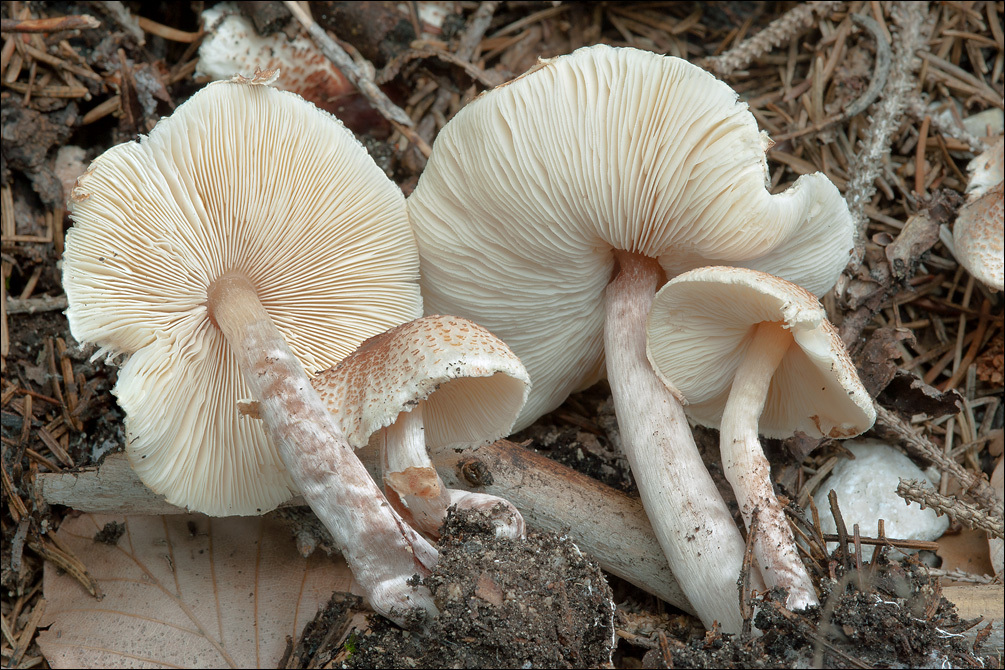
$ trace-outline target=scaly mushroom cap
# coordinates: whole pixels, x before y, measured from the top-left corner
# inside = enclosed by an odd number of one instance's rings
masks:
[[[967,188],[968,200],[972,202],[983,195],[996,185],[1005,179],[1005,137],[1000,137],[997,141],[987,149],[972,160],[968,166],[968,171],[970,175]]]
[[[97,158],[72,192],[70,210],[75,224],[67,235],[63,271],[71,332],[79,341],[97,343],[100,354],[128,356],[114,391],[126,413],[127,453],[141,480],[172,503],[213,515],[262,513],[291,497],[291,480],[259,422],[240,418],[236,404],[251,395],[223,336],[207,315],[207,288],[225,272],[243,272],[255,286],[263,305],[308,373],[327,368],[354,350],[363,339],[418,316],[417,257],[401,193],[338,120],[290,93],[237,81],[212,83],[193,96],[139,141],[115,146]]]
[[[782,323],[794,340],[774,374],[759,425],[759,433],[769,437],[789,437],[799,430],[813,436],[849,437],[867,430],[875,420],[875,410],[839,337],[816,298],[798,285],[762,272],[737,267],[707,267],[690,271],[672,279],[657,293],[647,322],[647,353],[657,375],[681,399],[689,416],[702,425],[718,427],[736,370],[750,342],[755,324],[766,322]]]
[[[968,167],[971,175],[967,190],[968,196],[966,204],[960,209],[953,230],[954,253],[959,261],[975,279],[996,290],[1005,290],[1005,206],[1003,202],[1005,167],[1005,138],[1000,138],[998,142],[973,160]]]
[[[216,80],[230,79],[235,72],[249,74],[257,67],[263,70],[282,69],[283,85],[289,91],[309,93],[316,104],[341,97],[356,91],[337,67],[320,52],[308,36],[300,32],[291,38],[282,31],[266,37],[259,36],[251,20],[242,15],[233,3],[223,2],[208,8],[201,15],[207,34],[200,46],[196,75]]]
[[[350,444],[357,449],[365,447],[372,434],[396,421],[400,413],[411,410],[421,399],[426,401],[423,411],[426,444],[431,447],[460,448],[488,443],[508,434],[530,390],[530,380],[521,362],[502,341],[480,326],[463,318],[436,315],[416,319],[367,340],[352,354],[314,378],[312,384],[345,431]]]
[[[847,261],[852,244],[851,217],[837,189],[821,174],[803,176],[785,194],[769,195],[763,138],[752,115],[729,87],[688,62],[639,50],[598,45],[543,62],[539,68],[472,101],[442,129],[421,179],[408,202],[422,261],[422,287],[427,313],[459,314],[480,323],[505,341],[526,365],[534,384],[517,429],[558,405],[568,394],[603,377],[603,293],[615,268],[613,248],[658,258],[668,274],[710,261],[756,265],[764,257],[765,266],[821,293],[832,285]],[[799,242],[805,260],[797,262],[774,257]]]

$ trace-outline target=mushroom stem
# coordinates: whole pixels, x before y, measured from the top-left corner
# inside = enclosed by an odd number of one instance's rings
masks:
[[[525,525],[522,515],[508,500],[492,495],[446,488],[429,457],[424,438],[423,413],[425,400],[420,400],[411,411],[401,412],[394,424],[384,429],[380,443],[383,478],[391,504],[418,530],[434,538],[439,538],[439,531],[445,520],[448,508],[455,505],[460,509],[488,511],[498,537],[516,538],[525,536]]]
[[[787,605],[790,609],[800,609],[819,604],[811,579],[798,554],[793,534],[771,483],[769,462],[764,455],[758,436],[758,422],[764,408],[772,376],[792,343],[792,336],[779,323],[761,322],[754,327],[753,338],[736,372],[720,423],[720,449],[724,472],[738,501],[743,519],[748,529],[755,513],[758,520],[758,535],[754,540],[754,553],[768,587],[779,586],[788,590]]]
[[[416,589],[406,583],[414,574],[428,575],[438,559],[436,549],[398,517],[349,445],[343,433],[322,403],[304,370],[261,303],[253,284],[242,274],[228,272],[209,286],[207,305],[211,319],[223,333],[257,402],[260,416],[285,465],[305,499],[330,532],[376,612],[404,625],[408,611],[418,607],[432,614],[437,612],[430,593],[423,587]]]
[[[443,488],[428,455],[424,437],[423,412],[424,401],[419,401],[412,410],[401,412],[394,423],[384,429],[384,438],[381,457],[385,485],[394,489],[399,495],[423,499],[434,499],[443,495]]]
[[[608,375],[622,436],[623,447],[653,529],[675,576],[706,627],[717,621],[724,632],[740,632],[742,625],[737,587],[745,546],[741,535],[700,456],[681,405],[653,371],[646,354],[645,322],[663,272],[657,260],[616,250],[621,272],[606,288],[605,345]],[[751,574],[753,588],[760,588],[760,575]]]

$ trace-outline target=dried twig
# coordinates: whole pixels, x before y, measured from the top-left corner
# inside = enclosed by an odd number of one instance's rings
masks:
[[[101,26],[101,21],[89,15],[72,15],[68,16],[33,19],[0,19],[0,31],[7,33],[13,32],[32,33],[52,33],[69,30],[82,29],[93,29]]]
[[[979,505],[988,510],[994,515],[1002,517],[1004,506],[986,480],[965,468],[954,460],[950,458],[937,446],[895,414],[876,402],[877,426],[888,429],[912,453],[936,465],[940,470],[953,476],[975,499]]]
[[[897,489],[897,494],[906,500],[920,503],[923,509],[930,506],[940,514],[946,514],[952,519],[972,529],[979,528],[999,538],[1003,538],[1004,525],[1002,516],[997,516],[958,499],[954,496],[941,495],[932,488],[919,481],[901,479]]]
[[[864,27],[872,34],[876,47],[876,55],[872,80],[864,93],[847,107],[844,112],[845,118],[851,118],[865,111],[878,97],[885,85],[890,72],[892,55],[891,49],[882,30],[873,18],[863,15],[853,14],[850,18],[856,23]]]
[[[93,1],[86,3],[94,8],[103,12],[109,17],[113,19],[117,24],[129,34],[139,47],[145,45],[145,35],[140,27],[136,18],[129,10],[124,3],[118,0],[99,1]]]
[[[724,77],[747,66],[750,62],[774,48],[787,43],[812,24],[816,17],[832,13],[842,3],[834,1],[827,0],[804,3],[795,7],[753,36],[718,56],[707,59],[701,64],[715,73],[718,77]]]
[[[960,569],[946,570],[931,568],[921,563],[918,567],[932,577],[939,577],[958,582],[962,582],[980,584],[989,584],[995,582],[995,577],[990,575],[980,575],[966,572]]]
[[[469,62],[489,25],[499,2],[494,0],[481,3],[472,15],[459,39],[457,48],[454,53],[458,62]],[[451,91],[441,88],[437,93],[434,101],[426,115],[418,125],[417,132],[426,142],[431,142],[436,126],[436,117],[443,114],[450,102],[452,95]],[[427,159],[430,154],[426,153]]]
[[[57,311],[65,310],[68,305],[67,300],[65,295],[52,297],[43,295],[38,297],[22,299],[8,297],[5,302],[6,306],[6,313],[11,314],[32,314],[40,312]]]
[[[893,539],[883,536],[875,538],[859,536],[858,542],[863,545],[870,545],[882,547],[888,546],[893,547],[920,550],[936,551],[938,548],[938,543],[930,541],[907,539]],[[840,538],[837,534],[828,534],[822,534],[823,539],[828,542],[838,542]],[[883,518],[878,520],[883,523]]]
[[[942,135],[956,140],[969,146],[972,151],[979,153],[985,149],[985,143],[977,136],[954,124],[946,123],[939,115],[933,115],[931,119],[931,125]],[[906,107],[913,117],[919,120],[931,115],[920,95],[912,91],[906,98]]]
[[[927,2],[904,2],[893,5],[891,12],[900,29],[894,51],[893,65],[881,100],[877,105],[872,116],[872,122],[864,136],[862,149],[856,156],[849,171],[853,176],[848,185],[845,196],[856,225],[855,250],[850,265],[852,270],[857,269],[863,259],[865,230],[869,220],[864,211],[876,190],[875,181],[880,175],[884,161],[889,154],[892,136],[900,124],[906,96],[913,87],[918,60],[914,54],[926,45],[922,27],[928,12]]]

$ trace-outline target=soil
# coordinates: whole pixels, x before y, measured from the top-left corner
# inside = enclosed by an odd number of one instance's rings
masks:
[[[667,638],[667,644],[647,653],[643,660],[643,668],[695,667],[705,668],[798,667],[962,667],[974,662],[973,650],[960,633],[974,626],[976,621],[960,621],[952,604],[941,595],[937,584],[922,570],[884,560],[861,571],[837,569],[837,578],[822,580],[821,607],[795,614],[784,607],[784,593],[773,591],[749,601],[756,612],[752,624],[764,634],[724,635],[711,631],[702,639]]]
[[[609,667],[614,643],[614,607],[612,592],[597,564],[582,554],[571,540],[548,533],[529,533],[526,539],[495,538],[489,515],[478,512],[450,513],[439,542],[440,560],[431,576],[419,581],[431,590],[440,614],[417,632],[406,633],[379,616],[370,616],[362,630],[347,630],[338,637],[316,643],[317,632],[308,629],[294,653],[300,667],[330,667],[360,668],[389,667],[450,668],[503,667]],[[320,613],[319,630],[335,630],[332,622],[346,619],[346,600],[341,598],[331,603],[327,612]]]
[[[4,621],[3,664],[25,667],[45,666],[29,625],[39,603],[49,533],[68,511],[45,504],[32,483],[38,473],[92,466],[124,443],[123,416],[112,394],[117,368],[77,346],[66,322],[59,264],[65,231],[73,224],[63,206],[72,181],[88,162],[118,142],[133,141],[205,83],[192,77],[198,60],[199,12],[210,3],[4,2],[2,109],[3,314],[2,457],[0,596]],[[531,532],[525,542],[496,539],[476,517],[451,516],[440,544],[441,562],[427,583],[442,613],[421,632],[406,632],[368,614],[356,598],[339,593],[289,651],[286,667],[326,666],[377,667],[738,667],[1001,666],[1001,656],[984,654],[959,636],[972,622],[961,622],[927,570],[913,563],[876,562],[856,569],[848,549],[806,559],[822,593],[822,608],[790,613],[777,592],[750,598],[751,634],[732,636],[702,630],[697,620],[602,572],[565,537]],[[917,444],[932,444],[968,473],[986,478],[1001,455],[1003,299],[971,279],[939,238],[939,226],[949,232],[966,188],[966,168],[974,152],[963,134],[940,126],[940,109],[954,119],[1002,108],[1002,2],[925,4],[928,59],[910,82],[930,106],[906,109],[895,121],[873,194],[868,197],[863,266],[841,278],[842,290],[823,298],[873,396],[922,438],[877,427],[925,466],[934,461]],[[314,15],[385,75],[384,91],[413,117],[430,144],[442,123],[486,87],[485,78],[505,81],[545,58],[598,42],[645,48],[698,60],[731,50],[795,7],[795,3],[672,3],[652,6],[611,3],[504,2],[496,6],[474,62],[427,55],[438,48],[452,56],[474,20],[477,3],[452,4],[436,36],[415,44],[419,16],[397,16],[394,5],[314,2]],[[851,13],[874,16],[883,36],[900,29],[890,3],[849,2],[812,15],[801,29],[743,67],[721,75],[748,102],[760,125],[777,141],[768,154],[773,190],[782,190],[800,174],[822,170],[846,193],[876,107],[848,118],[840,112],[864,93],[875,75],[876,37],[846,20]],[[609,389],[603,381],[511,438],[624,492],[634,492],[633,479],[619,448]],[[409,194],[425,159],[361,98],[348,96],[339,109],[383,170]],[[780,492],[794,501],[841,448],[836,442],[799,438],[764,442]],[[28,33],[8,31],[8,20],[94,15],[102,27]],[[263,31],[299,31],[279,3],[241,3]],[[724,497],[737,509],[717,462],[717,433],[699,428],[695,438]],[[946,475],[945,488],[972,505],[977,503],[956,475]],[[35,59],[25,45],[49,53],[49,60]],[[106,528],[103,539],[114,542],[117,528]],[[812,75],[823,71],[825,83],[817,88]]]

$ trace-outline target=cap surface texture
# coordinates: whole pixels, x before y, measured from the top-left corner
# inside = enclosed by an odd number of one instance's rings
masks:
[[[423,418],[426,445],[440,448],[463,448],[493,441],[509,433],[530,388],[530,381],[522,364],[503,342],[473,322],[457,317],[434,315],[403,324],[365,341],[355,352],[332,368],[318,374],[311,382],[345,431],[350,444],[357,449],[365,447],[373,433],[394,423],[402,412],[410,411],[419,401],[424,401]]]

